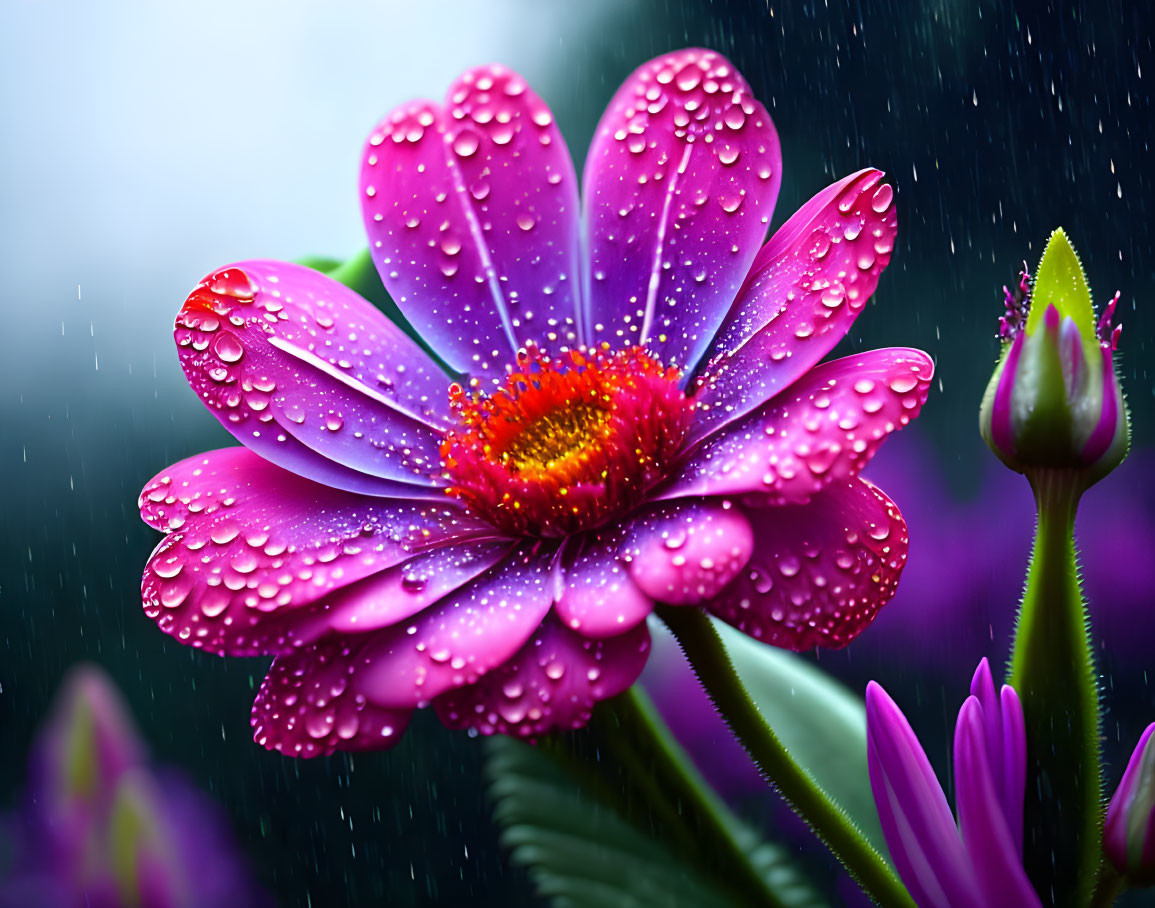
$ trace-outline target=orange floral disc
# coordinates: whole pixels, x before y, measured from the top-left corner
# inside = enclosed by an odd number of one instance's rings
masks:
[[[441,445],[452,493],[468,502],[478,514],[508,534],[559,537],[595,526],[634,507],[666,474],[667,467],[676,458],[689,427],[693,403],[679,388],[680,370],[664,366],[639,346],[611,353],[608,348],[567,352],[553,358],[532,345],[518,354],[518,370],[509,376],[504,387],[490,395],[470,394],[457,384],[450,389],[451,402],[462,423]]]

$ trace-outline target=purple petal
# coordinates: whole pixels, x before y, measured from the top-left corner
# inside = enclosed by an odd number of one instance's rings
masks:
[[[533,738],[555,731],[585,726],[596,703],[621,693],[636,681],[644,666],[650,649],[650,635],[644,623],[621,635],[601,640],[590,640],[563,627],[557,620],[547,620],[524,647],[505,663],[474,684],[441,695],[433,702],[440,719],[450,728],[473,728],[483,734],[504,734]]]
[[[616,637],[644,621],[653,609],[653,600],[637,587],[617,553],[625,531],[617,529],[610,531],[595,532],[576,537],[567,544],[563,565],[563,586],[553,609],[562,624],[588,638]]]
[[[332,638],[275,659],[255,699],[251,717],[254,740],[260,745],[288,756],[311,757],[342,751],[382,750],[390,748],[398,742],[410,719],[412,709],[386,709],[368,701],[364,691],[365,662],[362,655],[370,638]]]
[[[448,407],[448,379],[417,345],[368,303],[340,283],[303,266],[269,261],[250,261],[228,266],[206,277],[192,293],[178,315],[174,332],[182,366],[192,387],[218,419],[238,440],[273,463],[327,485],[368,494],[438,495],[421,489],[442,481],[439,448]]]
[[[899,875],[917,903],[924,908],[985,908],[972,877],[972,869],[943,792],[920,744],[905,717],[894,702],[878,684],[871,681],[866,691],[867,751],[870,782],[887,845]]]
[[[1082,454],[1085,462],[1092,463],[1102,457],[1120,432],[1127,432],[1127,421],[1119,419],[1122,397],[1115,372],[1111,350],[1107,348],[1101,348],[1102,399],[1100,417],[1091,435],[1085,445]]]
[[[700,408],[694,440],[739,417],[792,384],[836,345],[866,304],[891,256],[897,229],[891,186],[880,183],[882,172],[866,168],[826,188],[795,213],[759,252],[753,267],[708,352],[708,362],[702,369],[704,385],[695,394]]]
[[[519,650],[540,626],[554,600],[553,550],[540,548],[538,543],[527,543],[524,548],[467,586],[422,613],[409,624],[370,635],[371,642],[363,651],[366,665],[362,673],[366,696],[378,705],[391,708],[407,708],[425,704],[444,692],[477,682],[486,673],[503,664]]]
[[[1014,450],[1014,436],[1012,426],[1012,398],[1017,378],[1018,365],[1026,335],[1025,330],[1016,336],[1004,360],[992,407],[991,436],[994,445],[1008,457],[1013,456]]]
[[[394,625],[418,613],[461,587],[502,560],[511,550],[513,542],[501,539],[460,543],[421,553],[401,564],[344,589],[325,604],[324,628],[340,633],[361,633]]]
[[[1003,752],[1000,757],[1003,776],[1004,813],[1010,835],[1020,859],[1023,851],[1023,820],[1027,759],[1026,731],[1022,706],[1015,689],[1005,684],[1000,691],[1000,712],[1002,723]]]
[[[436,502],[381,499],[330,489],[276,467],[243,447],[215,451],[184,460],[155,477],[141,492],[140,507],[146,522],[169,533],[153,553],[143,574],[142,593],[145,611],[164,631],[193,646],[234,655],[289,652],[296,644],[293,626],[285,615],[317,603],[337,590],[405,561],[416,553],[452,543],[493,536],[492,528],[468,515],[448,497]]]
[[[956,726],[954,745],[956,801],[960,828],[973,869],[974,877],[985,897],[982,904],[992,906],[1027,906],[1042,905],[1023,868],[1020,856],[1007,825],[1003,803],[995,786],[988,751],[984,710],[977,697],[971,696],[963,703]]]
[[[780,185],[781,158],[778,137],[770,117],[732,64],[714,51],[687,48],[658,58],[637,69],[616,93],[601,121],[587,157],[583,184],[591,261],[586,338],[596,343],[607,341],[613,347],[644,343],[659,356],[689,371],[702,355],[740,286],[763,238]]]
[[[469,70],[450,88],[444,108],[421,100],[396,109],[375,128],[365,147],[361,175],[363,214],[374,260],[387,289],[410,321],[450,366],[465,374],[499,376],[528,339],[554,349],[577,341],[579,214],[576,178],[568,150],[548,108],[517,74],[496,64]]]
[[[707,602],[735,578],[749,560],[754,544],[751,528],[741,509],[729,502],[699,501],[660,506],[638,517],[631,525],[621,548],[621,556],[627,563],[631,579],[643,593],[655,600],[677,605],[693,605]]]
[[[833,482],[844,481],[857,475],[888,435],[917,416],[929,392],[934,364],[924,352],[906,348],[884,348],[824,363],[760,409],[705,440],[683,460],[670,484],[658,494],[662,498],[754,492],[764,492],[773,502],[802,503]]]
[[[983,727],[983,739],[987,753],[987,761],[992,770],[992,781],[999,798],[1006,808],[1011,806],[1007,800],[1007,780],[1004,768],[1004,759],[1003,720],[999,698],[996,693],[987,657],[980,660],[972,679],[970,689],[971,696],[975,697],[982,707]],[[1018,813],[1022,814],[1022,800],[1020,799]]]
[[[856,479],[829,487],[806,506],[761,504],[751,495],[740,507],[753,531],[754,547],[745,570],[706,606],[711,612],[749,635],[764,642],[800,652],[815,646],[844,647],[870,624],[881,607],[892,597],[907,556],[908,540],[907,528],[895,504],[866,480]]]

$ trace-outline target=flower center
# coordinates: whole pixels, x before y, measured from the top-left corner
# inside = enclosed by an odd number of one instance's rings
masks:
[[[678,388],[679,370],[663,366],[640,347],[611,353],[607,349],[570,351],[552,358],[532,345],[518,355],[517,369],[507,378],[505,386],[489,395],[468,393],[458,384],[451,388],[451,402],[462,424],[443,441],[442,454],[453,494],[465,500],[475,511],[507,534],[559,537],[598,525],[633,508],[666,473],[688,431],[693,402]]]

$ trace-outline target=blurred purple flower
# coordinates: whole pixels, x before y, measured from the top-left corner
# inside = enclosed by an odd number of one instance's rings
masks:
[[[1028,484],[988,456],[977,440],[970,451],[957,455],[965,463],[981,464],[971,497],[947,484],[947,462],[925,436],[906,431],[893,439],[871,464],[867,476],[885,488],[901,509],[910,529],[911,543],[907,565],[893,601],[879,613],[873,633],[861,636],[848,651],[851,667],[837,659],[822,663],[840,675],[850,675],[855,662],[879,669],[893,665],[894,653],[902,653],[902,670],[941,679],[963,670],[984,653],[1007,651],[1026,574],[1036,510]],[[1155,611],[1148,606],[1155,584],[1155,491],[1155,458],[1150,451],[1133,450],[1127,460],[1081,502],[1075,530],[1081,551],[1081,579],[1090,610],[1094,647],[1116,659],[1115,667],[1147,666],[1155,629]]]
[[[141,740],[117,690],[101,669],[88,665],[73,668],[62,684],[51,711],[30,751],[28,788],[19,808],[4,823],[5,838],[9,839],[12,861],[7,873],[0,872],[0,908],[129,908],[189,908],[206,905],[241,908],[271,904],[238,857],[236,846],[220,808],[174,772],[150,768]]]
[[[879,684],[871,681],[866,691],[867,751],[870,780],[886,841],[897,870],[917,903],[925,908],[982,908],[1041,905],[1022,866],[1023,809],[1026,772],[1026,738],[1021,705],[1015,691],[1005,684],[997,697],[986,658],[982,659],[974,675],[970,694],[959,711],[954,740],[955,783],[958,826],[924,751],[904,715]]]
[[[1104,852],[1118,871],[1131,883],[1146,886],[1155,885],[1155,722],[1146,728],[1133,752],[1118,788],[1109,805],[1103,832]]]

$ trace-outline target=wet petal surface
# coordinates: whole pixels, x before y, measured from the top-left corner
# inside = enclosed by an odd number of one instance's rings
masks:
[[[988,736],[986,709],[974,695],[963,703],[957,722],[954,741],[955,791],[959,829],[974,868],[974,875],[985,896],[985,904],[1004,904],[1028,907],[1041,904],[1024,870],[1021,856],[1008,826],[1004,803],[994,776],[1002,773],[1002,752],[998,753],[999,763],[992,766],[989,757],[996,748]],[[1016,811],[1022,815],[1023,804],[1020,798]],[[993,720],[999,725],[998,708]]]
[[[396,566],[345,589],[325,604],[324,626],[338,633],[361,633],[393,625],[411,617],[453,592],[503,559],[515,545],[509,539],[464,542],[421,553]]]
[[[738,575],[748,560],[755,546],[750,523],[740,508],[727,501],[712,500],[659,506],[642,515],[632,523],[621,549],[621,557],[627,562],[630,576],[639,589],[655,600],[680,605],[706,603]]]
[[[519,347],[532,338],[550,349],[575,342],[579,291],[577,182],[567,148],[548,108],[517,74],[497,64],[469,70],[450,88],[444,107],[420,100],[396,109],[372,131],[364,151],[361,180],[363,214],[373,257],[388,291],[411,322],[451,367],[463,373],[492,377],[502,374]]]
[[[273,463],[330,486],[370,494],[422,494],[421,489],[439,481],[441,425],[448,419],[448,379],[423,351],[371,305],[338,282],[303,266],[271,261],[248,261],[225,267],[205,278],[189,297],[177,318],[174,332],[183,369],[193,389],[213,413],[238,440]]]
[[[780,184],[781,156],[777,133],[764,107],[753,97],[745,80],[723,56],[709,50],[687,49],[657,58],[636,70],[615,95],[600,123],[586,161],[583,188],[591,258],[586,338],[614,346],[644,343],[661,358],[690,370],[704,351],[739,288],[765,234]]]
[[[918,414],[929,392],[934,364],[924,352],[907,348],[887,348],[863,353],[819,365],[783,393],[757,411],[708,438],[683,460],[674,479],[659,494],[661,498],[762,491],[775,503],[803,503],[830,484],[857,475],[889,434],[905,425]]]
[[[392,708],[405,708],[425,704],[440,694],[475,682],[515,654],[539,627],[554,600],[553,550],[529,542],[503,562],[468,585],[399,627],[375,634],[364,652],[367,664],[363,673],[366,695],[376,704]]]
[[[475,684],[444,694],[433,703],[440,718],[450,728],[473,728],[483,734],[498,733],[535,738],[553,731],[579,728],[586,724],[596,703],[625,691],[639,677],[650,650],[650,635],[644,623],[621,635],[593,641],[563,627],[557,620],[547,620],[524,647],[505,663]]]
[[[407,726],[413,711],[384,709],[369,702],[362,692],[359,673],[364,667],[359,657],[364,645],[364,640],[347,641],[337,638],[275,659],[253,703],[251,722],[255,741],[262,746],[292,757],[314,757],[341,751],[384,750],[396,745]]]
[[[631,579],[625,563],[619,558],[619,549],[627,531],[622,526],[613,529],[591,532],[574,538],[567,544],[563,559],[563,585],[554,609],[555,614],[566,627],[590,638],[614,637],[644,621],[653,609],[653,601]]]
[[[866,689],[867,743],[868,768],[872,790],[889,851],[901,878],[918,904],[940,908],[981,908],[985,903],[974,880],[974,870],[961,840],[946,798],[921,745],[902,712],[881,686],[872,681]]]
[[[698,424],[692,433],[695,440],[745,413],[785,389],[825,356],[844,336],[874,290],[893,250],[897,229],[892,189],[878,170],[866,169],[825,188],[794,214],[761,250],[724,324],[711,345],[696,396]]]
[[[283,621],[285,614],[314,604],[342,588],[405,561],[415,553],[453,542],[492,536],[492,530],[447,499],[438,502],[379,499],[331,489],[282,470],[242,447],[210,452],[182,461],[155,477],[140,494],[141,513],[148,524],[167,532],[146,566],[141,588],[145,611],[166,632],[193,646],[237,656],[290,651],[295,646],[294,626]]]
[[[908,536],[905,523],[895,504],[867,481],[858,478],[830,486],[806,505],[772,506],[749,495],[741,508],[753,531],[754,547],[744,571],[706,606],[711,612],[756,639],[798,652],[815,646],[844,647],[872,622],[878,610],[892,597],[907,556]]]

